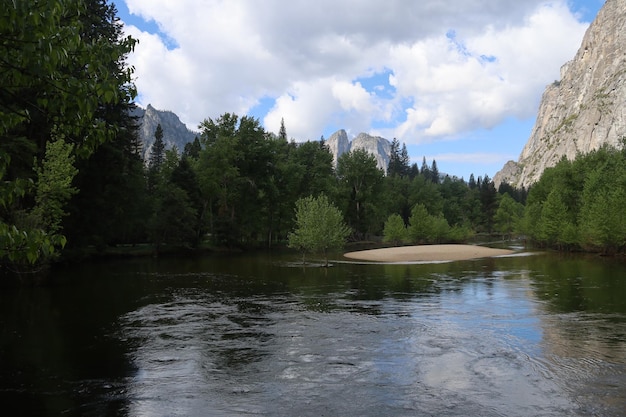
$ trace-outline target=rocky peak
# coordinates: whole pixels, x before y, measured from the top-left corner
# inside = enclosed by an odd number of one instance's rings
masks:
[[[327,139],[325,143],[333,155],[333,163],[336,167],[338,158],[343,154],[350,151],[350,142],[348,139],[347,133],[344,129],[340,129],[334,133]]]
[[[493,177],[496,185],[504,181],[519,187],[527,187],[537,181],[546,168],[554,166],[563,156],[573,160],[578,153],[587,153],[605,144],[619,146],[622,137],[626,135],[626,44],[626,0],[607,0],[584,36],[581,46],[574,58],[561,68],[561,79],[548,86],[543,94],[534,128],[528,141],[521,153],[517,162],[510,161]]]
[[[145,110],[137,106],[132,115],[138,117],[139,131],[139,135],[143,148],[142,157],[147,161],[154,141],[154,133],[158,124],[160,124],[163,130],[163,140],[167,149],[172,149],[175,145],[179,152],[183,151],[185,144],[193,141],[198,134],[188,129],[186,125],[182,122],[176,114],[170,111],[164,111],[155,109],[152,105],[148,104]]]
[[[358,149],[362,149],[373,155],[375,158],[377,163],[377,167],[386,172],[389,164],[390,156],[390,142],[386,139],[381,137],[369,135],[365,133],[360,133],[357,137],[353,139],[351,146],[351,150]]]
[[[333,160],[335,167],[339,157],[343,154],[349,152],[354,149],[363,149],[373,155],[377,163],[377,167],[386,172],[389,163],[390,155],[390,141],[384,138],[361,133],[350,142],[345,130],[341,129],[331,135],[329,139],[326,141],[326,145],[330,150],[333,155]]]

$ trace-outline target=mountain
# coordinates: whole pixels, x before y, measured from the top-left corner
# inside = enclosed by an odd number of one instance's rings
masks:
[[[181,153],[186,143],[192,142],[199,133],[188,129],[186,125],[182,123],[176,114],[170,111],[157,110],[149,104],[146,109],[137,106],[132,114],[138,118],[140,139],[143,146],[142,157],[147,161],[154,141],[154,133],[158,124],[162,126],[166,149],[170,149],[176,146]],[[335,167],[339,156],[354,149],[364,149],[374,156],[378,167],[386,172],[390,157],[390,142],[384,138],[361,133],[350,142],[345,130],[341,129],[333,134],[326,142],[333,155]]]
[[[336,167],[338,158],[343,154],[355,149],[364,149],[375,157],[378,169],[379,168],[386,172],[389,163],[391,146],[390,141],[384,138],[376,136],[372,136],[365,133],[361,133],[354,138],[352,142],[349,141],[345,130],[341,129],[331,135],[329,139],[326,141],[326,145],[330,150],[333,155],[333,161]]]
[[[167,149],[172,149],[175,145],[180,152],[182,152],[186,143],[192,142],[199,133],[192,131],[181,121],[177,115],[170,111],[165,111],[157,110],[149,104],[146,109],[140,107],[136,107],[132,114],[138,118],[139,128],[139,135],[142,146],[142,155],[145,161],[148,159],[154,139],[154,133],[158,124],[161,124],[163,131],[163,139]]]
[[[574,58],[561,67],[561,79],[548,86],[543,94],[536,122],[529,139],[522,151],[517,162],[509,161],[493,178],[497,186],[504,181],[518,187],[528,187],[537,181],[546,168],[554,166],[563,156],[573,160],[578,153],[587,153],[606,144],[619,147],[622,138],[626,136],[626,52],[626,0],[607,0],[586,32],[580,48]]]

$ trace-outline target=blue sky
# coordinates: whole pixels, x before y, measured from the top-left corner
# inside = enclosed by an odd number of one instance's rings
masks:
[[[516,160],[531,132],[544,86],[560,78],[560,66],[574,57],[586,29],[605,1],[601,0],[424,0],[412,2],[401,0],[325,0],[311,1],[257,0],[115,0],[125,31],[140,41],[128,62],[135,67],[135,83],[139,91],[138,104],[175,112],[193,130],[205,118],[216,118],[226,112],[255,116],[270,131],[277,132],[283,118],[289,136],[298,141],[328,137],[338,129],[345,129],[351,138],[363,132],[405,142],[413,162],[436,160],[440,171],[467,179],[471,173],[493,177],[508,159]]]

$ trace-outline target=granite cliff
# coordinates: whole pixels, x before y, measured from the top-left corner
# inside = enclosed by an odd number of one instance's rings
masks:
[[[137,106],[132,114],[137,117],[139,128],[139,135],[142,146],[142,154],[144,161],[148,159],[154,139],[154,133],[158,124],[161,124],[164,134],[163,138],[167,149],[172,149],[175,145],[181,153],[186,143],[192,142],[199,133],[188,129],[186,125],[180,121],[177,115],[170,111],[160,111],[149,105],[144,109]],[[379,168],[386,172],[389,163],[390,153],[390,143],[387,139],[362,133],[350,141],[345,130],[342,129],[334,133],[325,143],[333,155],[335,167],[339,157],[343,154],[355,149],[363,149],[373,155]]]
[[[626,0],[607,0],[584,36],[581,46],[574,58],[561,67],[561,78],[547,87],[543,94],[534,128],[517,161],[509,161],[493,178],[497,186],[504,181],[518,187],[528,187],[537,181],[545,169],[554,166],[563,156],[573,160],[578,153],[587,153],[606,144],[618,147],[626,132]]]
[[[137,119],[139,126],[139,138],[142,145],[142,155],[144,160],[148,160],[151,148],[154,141],[154,133],[158,124],[160,123],[163,130],[163,139],[167,149],[171,149],[175,146],[181,153],[186,143],[192,142],[199,133],[191,131],[184,123],[180,121],[179,117],[171,111],[165,111],[157,110],[149,104],[146,109],[140,107],[136,107],[132,114],[139,119]]]
[[[365,133],[361,133],[350,142],[345,130],[341,129],[331,135],[326,142],[326,145],[330,150],[333,155],[333,160],[335,167],[339,157],[343,154],[356,149],[362,149],[373,155],[379,168],[386,172],[389,162],[391,145],[389,140],[381,137],[369,135]]]

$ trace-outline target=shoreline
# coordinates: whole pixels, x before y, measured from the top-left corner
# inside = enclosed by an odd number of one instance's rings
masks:
[[[422,261],[439,262],[467,260],[507,255],[513,254],[514,250],[493,248],[474,245],[450,244],[406,246],[348,252],[343,255],[347,258],[357,260],[379,262],[418,262]]]

